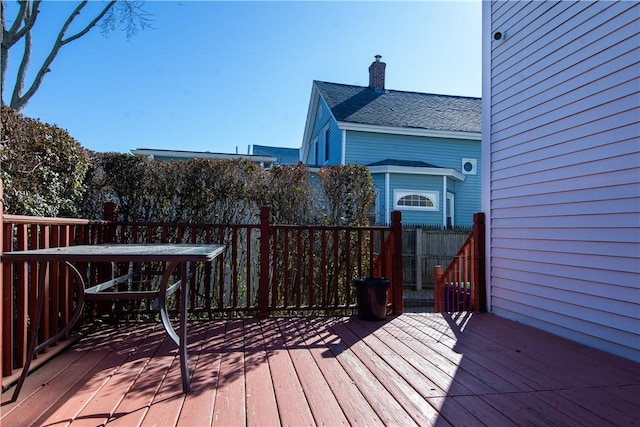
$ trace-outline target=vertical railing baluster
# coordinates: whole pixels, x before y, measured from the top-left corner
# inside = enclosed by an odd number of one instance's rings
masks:
[[[2,290],[2,299],[0,302],[3,306],[2,313],[2,337],[3,343],[2,356],[2,375],[6,376],[11,374],[14,366],[14,357],[18,359],[18,366],[24,366],[21,364],[26,358],[26,314],[24,296],[22,302],[21,310],[18,310],[17,321],[17,329],[15,337],[18,341],[16,347],[17,354],[13,354],[14,344],[14,283],[13,279],[14,267],[14,263],[2,263],[2,277],[3,281]],[[13,224],[0,224],[2,227],[2,243],[3,247],[2,252],[11,252],[13,249]],[[18,273],[23,272],[25,277],[18,276],[17,291],[18,302],[20,301],[22,289],[26,290],[26,285],[23,280],[26,280],[26,263],[17,263],[16,269]],[[20,334],[20,327],[25,327],[24,334]],[[24,357],[20,356],[24,350]],[[1,192],[1,181],[0,183],[0,194]],[[25,225],[21,225],[23,229]]]
[[[321,240],[321,268],[320,272],[321,276],[320,280],[321,292],[321,303],[324,307],[327,305],[327,275],[327,237],[326,228],[322,228],[320,236]]]
[[[289,306],[290,288],[289,259],[289,237],[288,228],[283,228],[283,272],[284,276],[283,287],[283,307],[287,308]]]
[[[238,255],[237,232],[237,227],[232,226],[231,235],[231,262],[232,276],[231,280],[232,288],[232,306],[234,309],[238,308]]]
[[[253,303],[252,282],[252,241],[252,226],[247,226],[245,230],[246,234],[246,242],[245,246],[246,250],[246,259],[245,274],[246,292],[247,298],[245,308],[250,309]]]
[[[340,240],[339,229],[335,227],[333,234],[333,256],[334,268],[332,280],[332,286],[333,300],[331,305],[335,308],[337,308],[339,300],[339,292],[338,281],[340,274],[340,257],[339,252]]]
[[[351,233],[350,229],[345,229],[345,268],[344,283],[343,283],[345,295],[345,305],[348,306],[351,304],[351,282],[352,278],[351,257]]]
[[[315,303],[314,286],[315,286],[314,279],[314,261],[315,249],[314,245],[315,241],[315,234],[313,228],[309,228],[308,231],[309,244],[308,263],[309,261],[308,270],[308,301],[307,306],[312,307],[316,305]]]
[[[302,262],[303,256],[302,233],[302,227],[295,227],[297,248],[296,253],[297,253],[296,266],[296,306],[297,308],[301,307],[302,301]]]

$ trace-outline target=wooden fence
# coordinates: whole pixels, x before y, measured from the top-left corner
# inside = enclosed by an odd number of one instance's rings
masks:
[[[405,226],[403,230],[402,247],[403,269],[403,283],[405,287],[414,289],[418,291],[425,291],[432,294],[435,282],[434,270],[436,266],[448,266],[455,258],[459,250],[472,232],[472,227],[466,228],[445,229],[414,226]]]

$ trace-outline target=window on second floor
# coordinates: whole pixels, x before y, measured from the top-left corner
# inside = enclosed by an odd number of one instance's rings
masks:
[[[314,155],[313,164],[317,165],[320,163],[319,158],[319,141],[315,140],[313,144],[314,151]]]
[[[330,131],[328,127],[325,131],[325,161],[328,161],[330,156]]]

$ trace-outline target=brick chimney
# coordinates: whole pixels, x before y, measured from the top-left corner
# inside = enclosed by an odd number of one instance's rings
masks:
[[[369,87],[373,90],[377,92],[384,91],[385,87],[385,70],[386,64],[380,61],[382,55],[375,55],[375,61],[370,65],[369,70]]]

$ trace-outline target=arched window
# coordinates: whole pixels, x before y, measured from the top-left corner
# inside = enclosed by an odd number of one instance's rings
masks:
[[[438,210],[438,192],[413,191],[399,190],[394,190],[395,209],[408,209],[431,210]]]

